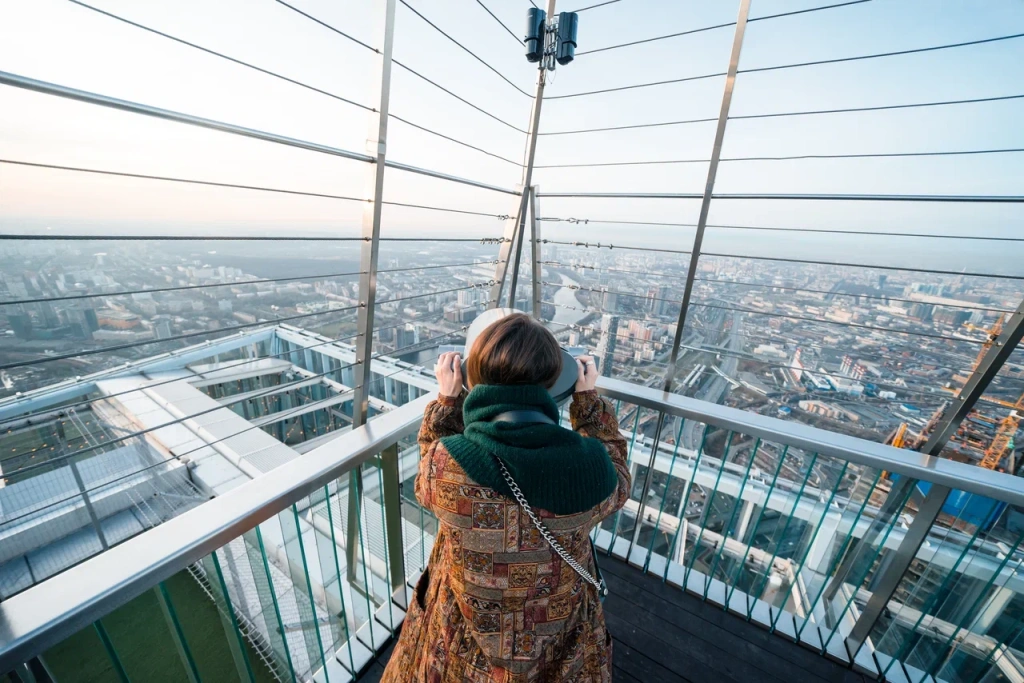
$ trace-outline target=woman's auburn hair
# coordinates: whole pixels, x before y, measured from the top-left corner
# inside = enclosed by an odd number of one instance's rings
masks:
[[[466,372],[470,385],[538,385],[548,388],[554,385],[562,371],[562,351],[553,334],[541,324],[526,314],[518,313],[503,318],[486,327],[474,341],[466,362]]]

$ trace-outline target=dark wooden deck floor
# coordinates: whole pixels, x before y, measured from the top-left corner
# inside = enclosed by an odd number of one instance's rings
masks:
[[[604,603],[608,628],[614,639],[614,683],[717,683],[726,681],[768,683],[866,683],[869,679],[724,611],[642,573],[620,561],[602,557],[601,566],[611,593]],[[392,652],[390,646],[360,679],[360,683],[377,683]]]

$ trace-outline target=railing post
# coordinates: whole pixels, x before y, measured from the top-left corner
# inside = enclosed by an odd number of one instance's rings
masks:
[[[539,186],[533,185],[530,190],[531,240],[532,286],[532,313],[535,319],[542,320],[541,309],[542,303],[542,252],[541,245],[542,233],[541,218],[539,212],[539,200],[538,196]]]
[[[696,231],[668,367],[664,381],[664,391],[671,391],[689,304],[711,201],[728,118],[751,0],[740,0],[734,37],[715,137]],[[634,530],[627,553],[627,561],[638,536],[656,459],[659,442],[666,416],[661,412],[654,433],[648,469],[644,481]]]
[[[950,487],[933,484],[921,503],[911,525],[887,566],[884,574],[879,577],[872,595],[846,640],[846,645],[851,657],[857,654],[897,589],[899,584],[939,515],[942,505],[950,491]],[[921,452],[931,456],[939,456],[964,419],[973,409],[987,387],[1024,336],[1024,300],[1022,300],[978,364],[969,379],[944,412],[943,416],[930,435]],[[884,514],[880,514],[864,535],[858,551],[847,556],[826,591],[826,600],[832,599],[855,564],[869,547],[875,543],[882,528]],[[898,513],[905,500],[914,493],[919,480],[902,476],[883,504],[882,512]]]
[[[545,60],[542,59],[539,67],[534,99],[528,128],[521,183],[516,187],[521,193],[517,200],[513,215],[507,220],[494,277],[495,282],[490,291],[491,308],[500,307],[505,278],[509,270],[509,262],[515,248],[514,267],[511,274],[509,306],[514,306],[523,235],[532,179],[540,118],[547,73],[543,65]],[[549,23],[554,17],[556,0],[548,0],[546,10]]]
[[[356,351],[355,381],[353,403],[353,429],[361,426],[367,421],[371,378],[375,305],[386,156],[386,146],[388,126],[396,0],[378,0],[378,34],[383,46],[374,58],[379,72],[377,108],[371,115],[370,133],[367,142],[368,151],[376,157],[370,173],[370,202],[364,207],[359,290],[359,306]],[[359,499],[362,495],[361,468],[357,467],[350,474],[346,553],[349,581],[355,581],[358,558]]]
[[[669,362],[664,382],[664,391],[671,391],[693,286],[705,231],[730,109],[750,5],[750,0],[740,0],[734,37],[712,152],[689,264]]]
[[[384,450],[381,454],[382,495],[384,508],[384,518],[391,584],[390,588],[393,593],[404,588],[406,580],[401,508],[401,480],[398,443],[395,443]]]

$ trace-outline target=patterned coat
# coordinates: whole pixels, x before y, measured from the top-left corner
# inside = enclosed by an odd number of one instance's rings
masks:
[[[419,436],[422,456],[414,490],[419,501],[439,518],[439,530],[427,569],[416,588],[404,626],[382,680],[386,683],[535,683],[547,682],[606,683],[611,681],[611,642],[596,589],[584,580],[554,552],[516,502],[470,480],[438,439],[463,431],[461,400],[441,396],[427,407]],[[601,520],[623,507],[631,489],[626,445],[612,407],[593,392],[575,393],[570,411],[573,430],[605,443],[618,475],[618,487],[604,503],[582,513],[558,516],[543,510],[534,510],[563,547],[593,573],[588,534]]]

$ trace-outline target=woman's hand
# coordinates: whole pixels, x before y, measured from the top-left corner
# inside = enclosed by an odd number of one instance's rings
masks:
[[[439,390],[442,395],[453,398],[458,397],[461,393],[463,388],[461,366],[461,355],[456,352],[447,352],[440,356],[434,370],[439,386]]]
[[[593,357],[588,355],[576,357],[578,376],[575,386],[575,392],[591,391],[595,389],[598,376],[596,368],[596,364]]]

